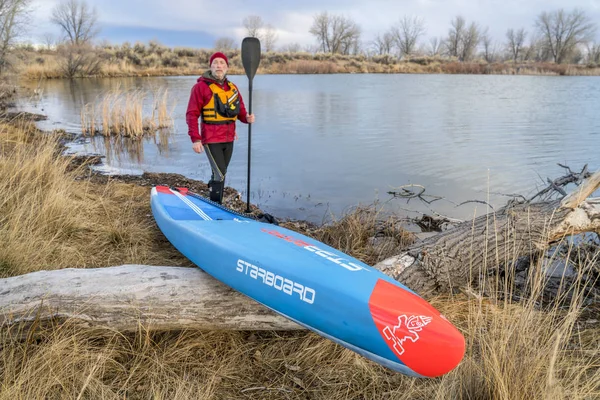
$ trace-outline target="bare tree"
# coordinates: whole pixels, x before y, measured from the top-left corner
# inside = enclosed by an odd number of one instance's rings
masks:
[[[480,41],[480,30],[478,26],[475,22],[472,22],[469,27],[466,31],[462,39],[461,44],[461,51],[459,54],[459,60],[464,61],[468,61],[472,59],[475,54]]]
[[[296,42],[295,43],[291,43],[284,46],[280,49],[280,51],[285,52],[293,53],[297,53],[302,51],[302,48],[300,44]]]
[[[596,63],[596,64],[600,63],[600,43],[589,43],[587,46],[587,62],[590,63]]]
[[[524,60],[532,60],[538,62],[543,61],[548,59],[547,53],[544,49],[544,46],[542,45],[542,41],[539,36],[539,33],[533,32],[534,33],[529,35],[529,40],[528,45],[524,48],[523,55]]]
[[[44,45],[47,50],[51,50],[56,44],[56,38],[54,34],[47,32],[40,37],[41,41]]]
[[[89,43],[80,44],[64,43],[58,47],[59,62],[59,66],[65,74],[67,78],[71,79],[80,76],[82,77],[95,75],[99,73],[101,68],[101,60],[91,47]]]
[[[265,24],[264,20],[259,16],[255,15],[251,15],[243,19],[243,25],[246,30],[246,35],[250,37],[257,37],[262,43],[263,49],[266,51],[273,51],[278,38],[276,30],[271,24]]]
[[[442,38],[435,37],[431,37],[433,38],[430,38],[429,43],[428,54],[431,56],[436,56],[441,55],[442,51],[446,44]]]
[[[275,45],[278,39],[278,35],[275,28],[271,24],[267,24],[262,31],[261,35],[264,48],[267,52],[275,50]]]
[[[246,30],[247,36],[252,37],[261,38],[260,34],[263,27],[264,23],[261,17],[256,15],[251,15],[243,19],[243,25]]]
[[[392,28],[392,32],[395,41],[399,49],[400,55],[401,57],[411,55],[416,48],[418,39],[425,33],[424,21],[418,17],[414,17],[404,16],[399,22],[399,23]]]
[[[447,50],[449,56],[459,58],[461,51],[461,47],[464,35],[466,34],[466,23],[465,19],[461,16],[456,16],[454,20],[451,21],[451,27],[448,33],[448,36],[445,42]]]
[[[362,42],[357,38],[344,42],[344,46],[342,48],[342,54],[349,54],[358,55],[362,53]]]
[[[515,63],[519,60],[519,56],[522,55],[524,45],[527,34],[524,28],[520,28],[520,29],[516,31],[512,28],[507,30],[506,36],[508,40],[507,47],[512,59]]]
[[[309,31],[312,35],[316,37],[318,43],[320,48],[325,52],[330,52],[331,50],[330,40],[331,40],[329,31],[330,29],[330,17],[327,12],[323,12],[314,16],[313,23]]]
[[[493,41],[489,33],[489,29],[487,28],[482,32],[481,37],[481,41],[483,48],[483,56],[487,63],[493,63],[496,59],[496,51],[497,53],[496,45]]]
[[[51,21],[60,28],[64,36],[65,43],[61,44],[58,49],[59,61],[60,67],[68,78],[72,79],[77,76],[86,76],[95,75],[100,71],[101,65],[101,60],[92,47],[91,43],[95,36],[99,33],[99,29],[97,25],[98,15],[96,8],[88,5],[85,0],[64,0],[56,5],[52,12]]]
[[[322,51],[329,53],[333,53],[350,54],[350,52],[357,52],[359,46],[361,31],[360,26],[354,21],[345,17],[337,15],[331,15],[326,12],[322,12],[314,17],[314,20],[309,32],[316,37]]]
[[[311,25],[309,32],[316,37],[320,47],[322,51],[327,52],[331,52],[331,36],[329,32],[330,28],[330,18],[328,12],[323,12],[314,16],[312,27]]]
[[[14,45],[15,41],[21,32],[22,31],[24,19],[26,15],[30,0],[0,0],[0,74],[11,64],[8,56],[10,51]]]
[[[221,37],[216,39],[214,46],[214,50],[221,51],[230,50],[235,48],[235,40],[229,37]]]
[[[52,14],[51,21],[60,27],[68,42],[74,45],[81,45],[89,43],[99,33],[99,29],[97,25],[98,15],[96,8],[90,7],[85,0],[64,0],[53,9]]]
[[[303,47],[302,51],[307,53],[314,54],[318,53],[319,52],[321,47],[318,45],[312,44],[307,44]]]
[[[451,28],[449,29],[448,36],[446,40],[446,47],[448,55],[453,57],[457,57],[459,61],[468,61],[472,59],[476,52],[478,46],[481,40],[481,34],[480,29],[476,23],[472,22],[468,27],[465,19],[461,16],[456,16],[451,22]]]
[[[543,45],[554,61],[558,64],[565,62],[574,51],[578,45],[586,43],[592,40],[596,30],[596,24],[590,21],[590,20],[583,10],[576,9],[569,13],[562,9],[552,12],[544,12],[539,15],[535,23],[536,28],[540,32],[543,41]]]
[[[576,46],[573,51],[570,53],[569,62],[575,64],[580,64],[584,61],[585,57],[584,50],[581,46]]]
[[[374,52],[378,55],[385,55],[390,54],[393,48],[394,44],[394,37],[391,31],[389,31],[382,34],[382,35],[378,34],[372,42],[371,46]]]

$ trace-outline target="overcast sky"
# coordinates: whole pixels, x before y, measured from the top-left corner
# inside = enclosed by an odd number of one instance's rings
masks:
[[[494,40],[505,42],[505,30],[523,28],[532,33],[535,19],[543,11],[582,9],[600,28],[600,0],[289,0],[228,0],[224,1],[188,0],[87,0],[88,4],[96,7],[99,15],[99,23],[102,30],[98,38],[117,43],[156,40],[167,46],[211,48],[216,38],[231,37],[239,43],[246,33],[241,22],[246,16],[259,15],[264,22],[272,25],[278,32],[277,47],[298,42],[302,47],[315,44],[315,39],[309,32],[314,16],[324,11],[350,18],[359,24],[362,29],[362,41],[368,42],[394,25],[404,16],[418,16],[424,20],[426,29],[425,41],[434,36],[445,36],[454,17],[460,14],[469,22],[475,21],[483,28],[487,27]],[[50,33],[57,35],[59,31],[50,22],[51,11],[59,0],[33,0],[32,27],[25,38],[32,42],[42,42],[43,34]]]

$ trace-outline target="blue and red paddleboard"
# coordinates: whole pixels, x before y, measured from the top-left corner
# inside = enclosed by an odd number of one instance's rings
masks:
[[[157,224],[169,241],[184,255],[202,269],[227,285],[307,328],[390,369],[412,376],[423,377],[436,377],[451,371],[462,360],[465,349],[465,341],[461,333],[438,311],[418,295],[393,279],[356,259],[320,242],[282,227],[257,221],[215,204],[182,188],[174,189],[164,186],[152,188],[151,207]]]

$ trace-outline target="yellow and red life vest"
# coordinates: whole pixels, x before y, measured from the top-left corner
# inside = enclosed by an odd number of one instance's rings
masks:
[[[236,86],[230,82],[227,82],[229,89],[225,90],[215,83],[212,83],[208,85],[213,94],[211,99],[202,109],[202,122],[215,125],[235,123],[235,122],[240,111],[240,103],[239,92]]]

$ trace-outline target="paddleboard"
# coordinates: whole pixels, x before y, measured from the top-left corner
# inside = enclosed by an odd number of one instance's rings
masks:
[[[393,370],[415,377],[437,377],[450,371],[461,362],[465,349],[465,338],[443,315],[417,294],[397,281],[364,263],[323,243],[280,226],[261,222],[230,210],[183,188],[156,186],[151,190],[151,207],[157,225],[173,246],[200,268],[222,282],[280,314],[317,333],[373,361]]]

